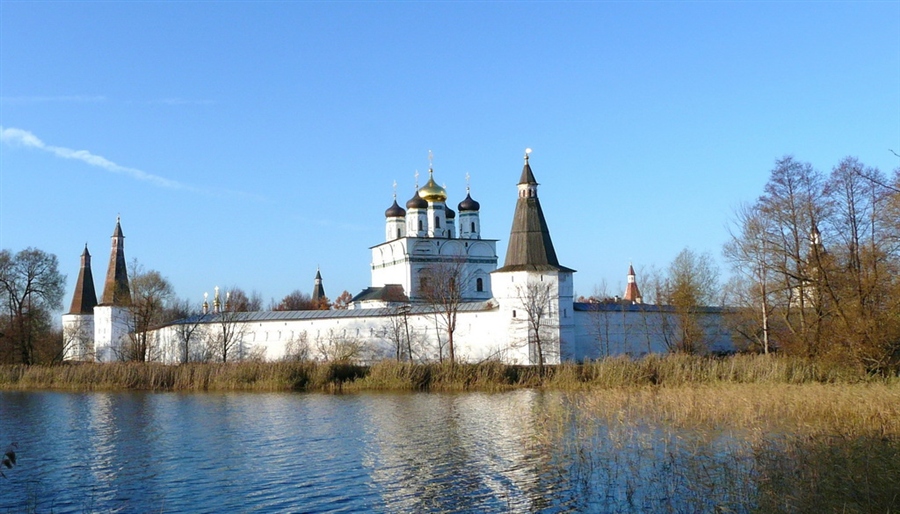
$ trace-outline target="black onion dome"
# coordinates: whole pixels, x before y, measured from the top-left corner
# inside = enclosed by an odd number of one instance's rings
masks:
[[[427,209],[427,204],[426,200],[420,197],[417,191],[414,195],[406,204],[406,209]]]
[[[456,215],[455,211],[453,211],[450,207],[446,206],[445,207],[445,217],[448,219],[455,219]]]
[[[385,218],[398,217],[405,217],[406,211],[401,207],[400,207],[395,199],[392,205],[385,212]]]
[[[467,193],[466,197],[458,206],[459,212],[468,211],[479,211],[480,207],[479,203],[471,198],[470,194]]]

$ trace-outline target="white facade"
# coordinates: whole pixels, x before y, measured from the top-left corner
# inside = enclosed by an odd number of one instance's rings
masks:
[[[130,309],[126,307],[103,305],[99,305],[94,308],[94,339],[93,343],[95,360],[99,362],[112,362],[124,359],[124,350],[130,339],[129,335],[132,331]]]
[[[446,192],[431,178],[402,209],[396,202],[385,212],[385,241],[371,248],[371,286],[358,295],[350,310],[231,313],[217,311],[172,323],[153,331],[150,338],[153,358],[169,363],[222,358],[215,347],[225,329],[231,330],[228,359],[349,359],[366,362],[393,357],[423,361],[449,359],[447,310],[426,301],[421,290],[437,268],[452,268],[463,299],[457,306],[453,336],[456,360],[469,361],[496,359],[512,364],[550,364],[620,355],[638,356],[670,350],[678,332],[678,317],[667,307],[619,303],[587,304],[574,303],[574,270],[559,265],[537,197],[537,186],[526,157],[510,241],[516,256],[497,269],[496,239],[481,239],[479,205],[467,194],[456,215],[446,205]],[[119,360],[130,333],[129,307],[97,305],[93,315],[64,315],[63,323],[74,339],[84,340],[89,333],[94,337],[66,354],[69,359]],[[702,322],[710,351],[729,351],[733,346],[720,309],[705,309]],[[635,280],[630,270],[629,285]]]
[[[62,317],[63,339],[64,337],[63,359],[75,361],[94,361],[94,341],[95,331],[93,314],[64,314]]]
[[[401,285],[404,291],[413,302],[421,300],[421,287],[430,270],[440,265],[457,270],[461,280],[462,296],[467,301],[483,301],[491,298],[491,272],[495,270],[497,265],[496,240],[471,240],[418,237],[404,237],[372,247],[372,287],[381,287],[391,284]]]

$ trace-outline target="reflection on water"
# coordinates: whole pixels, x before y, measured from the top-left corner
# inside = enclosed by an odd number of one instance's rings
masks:
[[[442,511],[531,511],[545,506],[563,510],[569,500],[548,468],[543,452],[534,445],[532,412],[538,392],[523,391],[500,395],[470,394],[394,394],[333,396],[314,394],[233,394],[0,392],[0,437],[19,441],[20,464],[0,489],[0,512],[38,511],[67,512],[179,512],[289,512],[380,511],[403,512]]]
[[[11,512],[517,512],[744,511],[784,509],[776,502],[799,483],[810,483],[804,472],[830,487],[815,466],[820,461],[839,469],[849,467],[834,447],[800,449],[817,458],[792,467],[783,465],[782,452],[792,451],[776,441],[751,442],[731,433],[697,434],[634,420],[626,422],[605,421],[579,407],[578,396],[536,391],[520,391],[498,394],[364,394],[352,395],[231,393],[227,394],[0,392],[0,445],[15,440],[19,442],[19,463],[0,484],[0,513]],[[889,485],[897,466],[881,474]],[[879,446],[879,452],[889,449],[900,460],[898,448]],[[775,494],[759,495],[762,486]]]

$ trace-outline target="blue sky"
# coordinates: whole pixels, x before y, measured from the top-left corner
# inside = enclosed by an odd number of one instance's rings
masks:
[[[412,195],[415,169],[425,174],[432,149],[436,181],[446,185],[452,207],[464,198],[468,172],[473,197],[480,202],[484,237],[496,238],[503,263],[525,147],[533,148],[531,164],[541,186],[539,193],[561,263],[576,270],[576,294],[587,294],[604,281],[612,295],[623,290],[629,262],[639,271],[665,267],[684,246],[720,258],[734,208],[759,196],[775,160],[789,153],[827,172],[848,154],[887,173],[900,164],[889,148],[900,152],[900,2],[14,2],[2,0],[0,14],[0,247],[16,251],[31,245],[56,254],[67,277],[67,306],[85,241],[93,254],[96,285],[101,290],[116,216],[121,214],[127,257],[168,276],[180,296],[198,300],[216,285],[259,291],[267,302],[298,288],[310,293],[317,265],[332,299],[344,289],[354,294],[370,284],[370,247],[384,240],[384,210],[391,204],[394,179],[401,204]]]

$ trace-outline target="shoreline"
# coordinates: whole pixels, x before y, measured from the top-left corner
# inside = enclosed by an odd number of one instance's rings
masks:
[[[547,366],[542,375],[536,366],[508,365],[493,361],[471,364],[432,363],[425,364],[387,361],[364,365],[336,362],[304,361],[166,364],[152,363],[67,363],[51,365],[0,365],[0,390],[115,391],[248,391],[271,392],[454,391],[490,392],[529,388],[557,390],[586,390],[643,387],[664,388],[678,386],[729,384],[845,384],[876,383],[900,386],[900,377],[887,377],[870,374],[861,369],[847,365],[786,356],[742,355],[711,357],[672,354],[650,356],[635,360],[622,357],[612,358],[580,364],[570,363]]]

